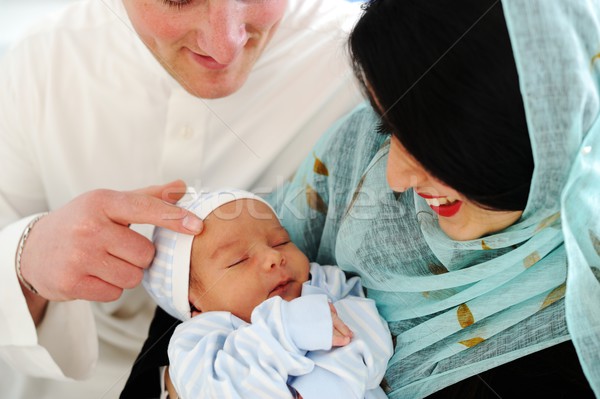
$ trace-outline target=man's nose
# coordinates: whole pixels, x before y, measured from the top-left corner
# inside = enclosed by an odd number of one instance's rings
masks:
[[[237,1],[233,0],[209,0],[205,9],[206,14],[198,33],[198,44],[201,50],[221,64],[228,64],[234,61],[245,45],[248,41],[248,37],[245,20],[245,10],[244,5]]]

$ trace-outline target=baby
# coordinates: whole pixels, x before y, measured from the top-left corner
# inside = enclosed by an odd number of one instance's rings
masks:
[[[200,195],[192,194],[192,199],[178,203],[204,219],[204,231],[198,236],[194,237],[159,228],[155,231],[154,240],[157,250],[154,261],[144,277],[144,286],[160,306],[171,315],[184,321],[175,331],[170,342],[168,352],[170,362],[169,375],[175,389],[181,398],[304,398],[387,398],[380,385],[393,350],[387,323],[379,316],[373,301],[364,297],[359,279],[355,277],[347,280],[343,272],[335,266],[321,266],[312,262],[293,244],[271,206],[255,194],[239,190],[227,189]]]

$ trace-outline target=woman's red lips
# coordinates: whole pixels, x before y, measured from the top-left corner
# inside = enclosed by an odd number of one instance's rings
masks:
[[[455,201],[442,204],[432,204],[431,201],[427,201],[427,203],[434,212],[443,217],[451,217],[458,213],[463,203],[463,202],[459,200],[455,200]],[[434,196],[429,194],[419,193],[417,192],[418,195],[427,200],[430,200],[440,198],[448,198],[443,196]]]
[[[443,217],[451,217],[458,213],[463,203],[459,200],[450,203],[437,206],[430,204],[428,204],[434,212]]]
[[[423,198],[428,199],[439,198],[443,198],[443,196],[434,196],[429,194],[421,193],[417,192],[417,194]]]

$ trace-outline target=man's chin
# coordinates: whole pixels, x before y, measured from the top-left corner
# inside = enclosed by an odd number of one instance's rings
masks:
[[[199,75],[194,82],[191,78],[183,80],[179,78],[175,78],[185,90],[193,96],[205,99],[216,99],[226,97],[238,91],[243,85],[245,83],[246,77],[243,79],[239,77],[232,78],[228,78],[224,76],[213,78],[206,77]]]

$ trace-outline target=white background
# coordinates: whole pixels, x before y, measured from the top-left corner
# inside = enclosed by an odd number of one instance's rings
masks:
[[[8,47],[18,38],[33,24],[42,17],[47,14],[58,10],[68,4],[77,0],[0,0],[0,58],[4,54]]]

